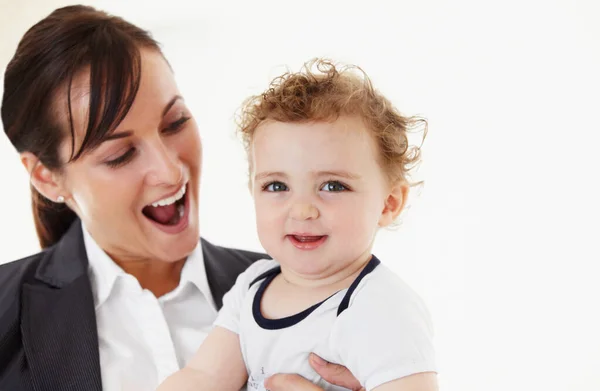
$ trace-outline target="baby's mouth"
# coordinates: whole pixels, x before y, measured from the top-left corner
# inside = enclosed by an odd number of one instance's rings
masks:
[[[165,198],[143,208],[142,213],[149,219],[154,221],[159,224],[173,226],[178,224],[185,213],[185,208],[187,193],[187,184],[184,184],[178,192],[172,196]]]
[[[299,242],[306,243],[316,242],[322,239],[325,235],[289,235]]]

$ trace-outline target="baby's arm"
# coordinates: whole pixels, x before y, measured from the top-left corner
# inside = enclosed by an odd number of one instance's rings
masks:
[[[384,268],[376,270],[361,283],[352,296],[349,307],[338,316],[331,335],[332,346],[339,356],[339,361],[351,371],[367,391],[437,391],[437,379],[433,341],[433,329],[430,316],[423,302],[407,285]]]
[[[156,391],[194,391],[213,390],[226,391],[239,391],[247,381],[247,372],[241,351],[238,334],[221,327],[216,326],[208,336],[186,367],[167,378]]]
[[[426,372],[424,373],[419,373],[391,381],[374,388],[374,391],[437,391],[439,390],[436,373],[432,372]]]
[[[186,367],[167,378],[156,391],[188,391],[200,391],[205,390],[216,391],[239,391],[245,385],[248,375],[242,354],[239,335],[240,331],[240,311],[251,282],[259,275],[278,265],[273,260],[258,260],[245,271],[239,275],[234,286],[223,296],[223,305],[214,324],[215,326]]]

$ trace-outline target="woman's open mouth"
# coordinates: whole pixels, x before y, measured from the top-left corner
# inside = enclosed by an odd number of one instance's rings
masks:
[[[157,201],[144,207],[142,211],[143,215],[162,231],[168,233],[178,233],[187,227],[188,223],[189,207],[189,199],[186,182],[178,192],[173,195]]]

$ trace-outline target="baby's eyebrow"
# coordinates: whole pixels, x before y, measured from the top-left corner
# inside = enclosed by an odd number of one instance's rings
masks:
[[[355,180],[361,179],[361,176],[357,174],[351,172],[340,170],[342,171],[320,171],[315,174],[318,176],[337,176]]]
[[[287,176],[286,174],[282,172],[267,171],[265,172],[261,172],[256,174],[255,176],[255,180],[260,180],[265,178],[274,176],[278,177],[282,177],[287,178]]]

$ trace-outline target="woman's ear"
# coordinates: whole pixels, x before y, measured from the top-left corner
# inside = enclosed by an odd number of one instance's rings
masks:
[[[21,162],[29,174],[31,183],[39,193],[48,199],[54,202],[64,202],[66,197],[60,184],[57,179],[58,177],[55,172],[52,171],[42,164],[38,158],[33,154],[29,152],[24,152],[20,154]]]
[[[386,227],[393,223],[395,219],[399,216],[405,205],[409,189],[408,183],[401,181],[394,185],[385,200],[385,204],[380,217],[379,222],[379,227]]]

